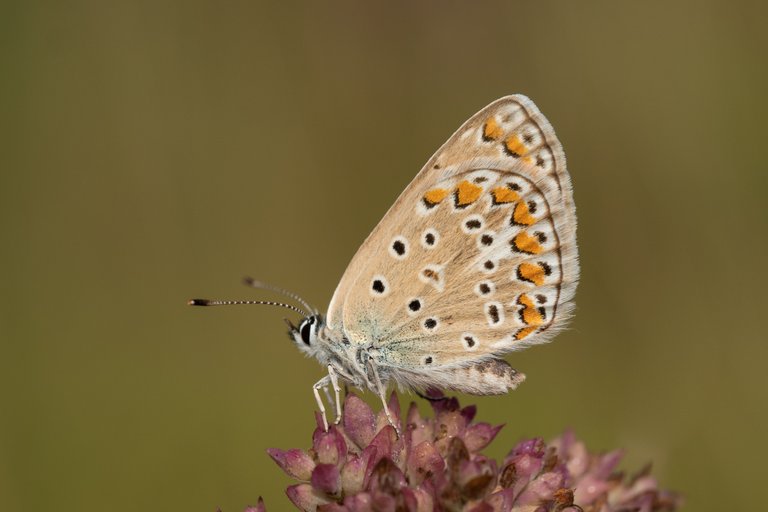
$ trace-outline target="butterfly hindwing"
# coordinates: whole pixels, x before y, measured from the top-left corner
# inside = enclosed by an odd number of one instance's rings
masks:
[[[329,329],[340,333],[353,344],[373,343],[380,350],[382,363],[411,384],[425,387],[467,381],[470,385],[452,387],[476,392],[494,392],[495,383],[462,375],[484,365],[484,375],[513,379],[510,368],[497,355],[549,340],[568,318],[578,278],[575,230],[575,209],[563,151],[550,125],[531,101],[522,96],[508,96],[493,103],[468,120],[427,163],[360,248],[347,269],[332,300],[327,319]]]

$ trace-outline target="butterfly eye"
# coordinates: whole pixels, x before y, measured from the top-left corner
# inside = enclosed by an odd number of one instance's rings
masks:
[[[311,327],[314,322],[314,317],[310,317],[310,318],[303,321],[300,328],[300,332],[302,340],[307,346],[310,346]]]

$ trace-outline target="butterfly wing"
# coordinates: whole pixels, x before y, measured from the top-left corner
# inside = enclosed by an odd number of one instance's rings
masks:
[[[477,375],[474,385],[458,385],[457,380],[467,380],[456,372],[470,372],[484,365],[509,380],[512,376],[498,355],[550,340],[563,327],[570,313],[578,278],[575,208],[563,150],[550,124],[529,99],[516,94],[495,101],[468,120],[425,165],[358,250],[347,269],[330,303],[327,320],[328,328],[356,344],[372,344],[379,349],[380,365],[396,380],[423,387],[431,384],[482,393],[485,387]]]

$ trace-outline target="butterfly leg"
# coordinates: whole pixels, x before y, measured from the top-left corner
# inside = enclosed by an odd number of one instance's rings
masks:
[[[328,388],[327,386],[322,388],[328,403],[335,407],[335,404],[333,396],[330,391],[329,386]]]
[[[333,423],[338,425],[341,421],[342,417],[342,406],[340,398],[340,393],[341,389],[339,385],[338,375],[337,375],[336,371],[332,365],[328,365],[328,372],[331,384],[334,390],[336,415]]]
[[[398,438],[401,436],[400,428],[393,419],[387,403],[385,393],[386,389],[383,385],[379,376],[376,364],[374,363],[373,358],[369,356],[368,363],[372,371],[376,387],[376,391],[383,405],[384,412],[389,423],[395,430]]]
[[[324,429],[327,433],[329,427],[327,419],[325,407],[320,395],[319,390],[320,388],[326,389],[330,381],[330,376],[326,376],[313,385],[313,392],[320,411],[322,416],[323,423]]]

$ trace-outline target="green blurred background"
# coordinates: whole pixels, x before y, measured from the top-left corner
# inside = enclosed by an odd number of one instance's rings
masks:
[[[512,395],[478,399],[481,420],[508,423],[489,453],[500,457],[520,436],[550,437],[569,425],[595,449],[626,448],[628,470],[652,460],[661,484],[685,493],[689,511],[754,510],[764,503],[767,337],[760,327],[766,287],[766,156],[768,8],[760,1],[602,2],[558,1],[237,2],[102,1],[0,2],[0,213],[2,286],[0,320],[0,510],[239,510],[262,494],[271,510],[289,509],[283,490],[288,480],[265,454],[266,447],[308,447],[314,406],[310,387],[323,373],[317,364],[300,356],[284,334],[283,311],[260,307],[201,310],[184,306],[189,297],[257,298],[269,296],[240,286],[246,273],[289,287],[324,308],[354,250],[429,156],[469,116],[497,97],[518,92],[531,96],[554,125],[567,151],[577,201],[583,273],[574,324],[552,344],[509,357],[530,379]]]

